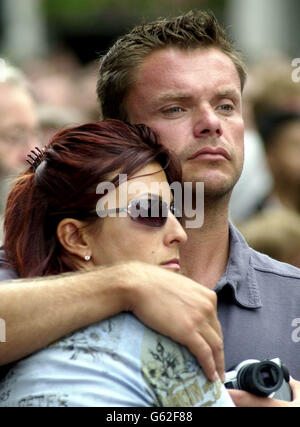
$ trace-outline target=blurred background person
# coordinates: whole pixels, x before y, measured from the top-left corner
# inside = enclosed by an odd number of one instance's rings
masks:
[[[237,223],[239,229],[253,248],[281,261],[300,267],[300,155],[300,85],[295,83],[291,77],[291,60],[282,56],[275,56],[267,61],[257,64],[253,70],[256,86],[250,98],[250,102],[252,113],[252,119],[261,142],[267,166],[272,178],[271,184],[268,190],[264,192],[264,197],[254,198],[255,203],[247,216]],[[255,176],[255,166],[252,174]],[[259,164],[256,168],[259,172]]]
[[[12,178],[18,174],[21,169],[25,167],[27,155],[34,147],[39,145],[39,129],[36,105],[35,101],[31,92],[29,84],[22,72],[18,69],[8,64],[6,60],[0,58],[0,192],[1,196],[0,201],[0,220],[1,224],[0,233],[0,241],[2,241],[2,218],[6,201],[6,195]]]
[[[78,110],[66,107],[56,105],[50,104],[38,104],[37,111],[40,129],[40,141],[43,146],[47,144],[56,131],[62,128],[86,122],[85,116]]]
[[[257,207],[270,191],[272,187],[272,175],[268,165],[262,139],[257,128],[253,112],[253,98],[259,89],[261,82],[259,78],[250,69],[249,72],[243,95],[243,114],[245,126],[244,143],[244,163],[242,173],[233,191],[230,203],[230,216],[232,221],[238,223],[250,217],[257,209]]]
[[[15,176],[27,165],[26,160],[28,153],[37,146],[41,147],[47,143],[52,135],[60,128],[79,124],[90,120],[95,114],[89,115],[86,109],[79,107],[79,97],[72,78],[66,74],[53,72],[52,76],[41,73],[39,78],[12,65],[5,59],[0,59],[0,183],[0,192],[1,196],[0,207],[0,244],[3,240],[2,219],[6,202],[6,195]],[[41,70],[45,71],[48,61],[40,61],[36,71]],[[84,98],[86,98],[84,87],[79,91]],[[81,77],[76,85],[81,85]]]
[[[272,109],[261,112],[257,118],[259,130],[264,142],[268,164],[273,177],[273,185],[269,193],[258,207],[258,211],[273,208],[286,208],[298,213],[300,213],[300,112]]]
[[[281,136],[281,125],[287,124],[288,118],[295,120],[300,113],[300,84],[296,84],[292,79],[291,59],[281,54],[267,57],[250,68],[250,77],[247,83],[244,96],[245,140],[245,162],[243,172],[232,197],[231,214],[232,220],[238,224],[250,218],[260,211],[277,187],[282,187],[282,195],[293,190],[287,188],[289,179],[293,180],[292,186],[295,190],[298,163],[296,158],[290,158],[295,156],[297,134],[296,125],[293,125],[294,130],[288,131]],[[290,139],[285,151],[280,152],[279,145],[284,144],[277,141],[281,139]],[[285,176],[292,174],[292,170],[286,170],[291,167],[294,171],[294,178]]]
[[[1,140],[0,149],[1,172],[8,175],[18,173],[22,167],[26,165],[25,161],[28,153],[38,142],[39,129],[36,105],[35,101],[31,92],[29,84],[22,72],[9,64],[4,59],[0,59],[0,136]]]
[[[258,210],[264,209],[268,207],[284,207],[300,213],[300,84],[295,84],[291,77],[291,71],[290,60],[276,57],[270,64],[271,66],[269,70],[260,66],[258,69],[258,76],[263,81],[260,89],[253,100],[253,109],[256,125],[262,139],[265,149],[268,166],[272,174],[273,184],[269,192],[258,207]]]
[[[99,110],[96,95],[96,85],[98,64],[94,61],[82,66],[71,52],[67,51],[59,51],[50,55],[46,58],[42,58],[30,61],[25,67],[26,74],[30,80],[32,84],[33,91],[38,103],[38,115],[41,131],[41,136],[43,144],[47,143],[49,139],[56,131],[62,127],[76,125],[86,122],[95,121],[99,120]]]
[[[267,210],[254,216],[239,227],[240,230],[246,239],[249,245],[254,249],[282,262],[288,263],[300,268],[300,216],[294,212],[286,209],[279,209],[275,210]]]
[[[239,223],[238,227],[251,247],[280,261],[288,263],[300,268],[300,114],[295,111],[285,111],[273,109],[261,112],[257,119],[259,130],[265,145],[267,161],[273,177],[273,185],[270,191],[257,207],[257,212],[246,220]]]
[[[246,220],[261,210],[269,207],[282,206],[299,212],[300,176],[300,125],[299,121],[300,113],[300,84],[295,84],[291,77],[291,60],[279,54],[265,61],[261,61],[252,70],[252,79],[255,83],[248,99],[248,110],[251,109],[251,120],[260,139],[268,169],[271,175],[271,185],[265,189],[263,197],[256,197],[255,204],[250,212],[241,220]],[[256,167],[258,174],[261,170],[258,163]],[[255,164],[252,175],[255,180]]]

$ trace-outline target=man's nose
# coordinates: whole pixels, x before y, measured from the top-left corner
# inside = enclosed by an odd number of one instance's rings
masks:
[[[195,114],[194,131],[194,136],[197,138],[202,138],[210,136],[219,137],[223,134],[221,122],[219,117],[217,113],[212,106],[208,105],[204,105],[199,108]]]

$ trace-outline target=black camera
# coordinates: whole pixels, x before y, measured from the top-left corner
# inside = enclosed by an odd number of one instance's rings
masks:
[[[227,388],[244,390],[259,396],[276,398],[281,400],[290,401],[292,400],[292,392],[289,383],[289,371],[278,357],[273,359],[260,361],[258,360],[247,360],[242,362],[230,371],[226,373],[225,386]]]

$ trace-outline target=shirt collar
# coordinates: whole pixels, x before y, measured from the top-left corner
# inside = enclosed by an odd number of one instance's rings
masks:
[[[224,287],[231,287],[234,301],[239,305],[245,308],[254,309],[261,308],[262,306],[259,289],[256,277],[255,271],[252,266],[251,261],[251,250],[240,232],[229,222],[229,232],[230,252],[226,270],[222,277],[214,289],[218,294]]]

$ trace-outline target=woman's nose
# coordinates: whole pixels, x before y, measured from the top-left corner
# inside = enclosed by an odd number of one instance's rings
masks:
[[[184,230],[182,226],[176,217],[170,212],[168,218],[168,220],[166,224],[164,240],[166,245],[169,246],[179,245],[186,242],[187,238],[186,232]]]

